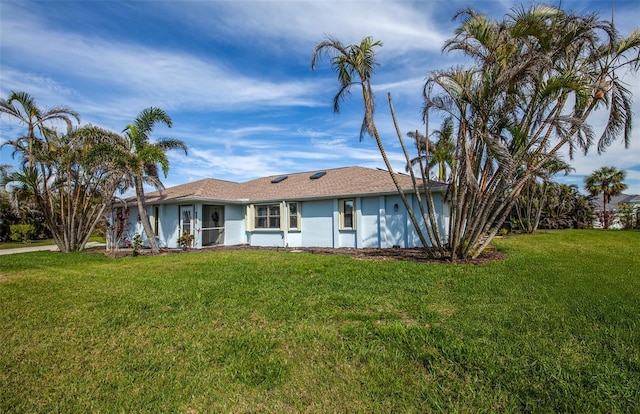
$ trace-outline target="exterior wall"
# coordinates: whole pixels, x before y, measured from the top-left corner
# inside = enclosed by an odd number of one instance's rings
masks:
[[[368,248],[377,248],[381,246],[382,241],[380,235],[380,230],[383,225],[384,227],[384,217],[381,217],[381,200],[384,200],[384,197],[369,197],[360,199],[360,209],[356,224],[358,232],[358,246]]]
[[[142,226],[142,223],[137,219],[139,215],[137,207],[129,207],[129,217],[127,221],[123,235],[124,239],[128,242],[132,242],[135,234],[141,234],[143,241],[143,245],[148,245],[147,239]]]
[[[248,233],[249,244],[253,246],[272,247],[284,247],[284,236],[282,231],[278,230],[255,230]]]
[[[224,241],[224,245],[229,245],[248,244],[248,236],[245,227],[245,206],[239,205],[225,205]]]
[[[321,200],[319,201],[310,201],[302,202],[300,245],[295,247],[334,247],[333,236],[334,232],[333,228],[337,228],[337,219],[334,221],[334,211],[337,216],[337,200]]]
[[[355,198],[356,230],[340,230],[339,200],[318,200],[298,202],[300,217],[300,230],[287,231],[259,229],[248,232],[245,223],[246,205],[224,205],[224,245],[250,244],[256,246],[275,247],[340,247],[361,248],[420,247],[421,243],[400,197],[396,195]],[[180,204],[175,204],[158,205],[160,219],[158,233],[159,247],[178,248],[177,240],[180,234]],[[442,238],[447,237],[449,207],[443,203],[442,194],[434,194],[434,202]],[[202,235],[197,230],[202,228],[203,204],[193,204],[193,231],[196,237],[195,244],[196,249],[202,247]],[[131,238],[135,233],[144,234],[142,224],[137,221],[137,208],[131,207],[127,230]],[[409,201],[419,219],[421,213],[415,196],[408,195]],[[150,217],[154,206],[149,206]],[[424,222],[421,227],[426,232]],[[288,217],[281,218],[288,221]]]
[[[179,235],[179,212],[178,205],[159,205],[159,225],[157,237],[159,246],[173,248],[178,247],[177,242]],[[148,247],[149,245],[142,223],[138,219],[138,211],[137,207],[130,207],[130,215],[127,222],[126,231],[127,238],[130,242],[135,234],[141,234],[143,241],[143,245]],[[147,206],[150,220],[152,217],[153,206]]]
[[[434,201],[434,205],[436,212],[436,219],[438,223],[441,239],[446,240],[448,234],[449,216],[449,212],[448,208],[443,201],[443,195],[439,193],[433,195]],[[422,247],[422,244],[413,226],[409,217],[407,215],[407,230],[408,240],[407,247]],[[415,214],[419,221],[420,221],[420,207],[418,201],[415,196],[412,195],[409,199]],[[420,222],[420,227],[426,238],[427,235],[425,223]],[[425,211],[427,211],[426,206],[427,205],[426,200],[422,199],[425,206]]]
[[[179,236],[179,209],[178,205],[160,205],[160,216],[161,218],[159,228],[159,244],[161,247],[176,248],[178,247],[177,240]]]
[[[300,230],[296,230],[292,231],[289,231],[284,234],[285,238],[284,243],[285,243],[285,247],[302,247],[302,231]]]
[[[389,248],[395,246],[399,246],[403,248],[408,246],[408,229],[413,226],[408,216],[408,214],[400,196],[389,196],[385,198],[384,209],[385,227],[380,231],[383,235],[384,241],[383,247]]]

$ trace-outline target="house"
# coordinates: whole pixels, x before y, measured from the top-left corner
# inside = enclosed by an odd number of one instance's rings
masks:
[[[388,171],[357,167],[346,167],[266,177],[240,183],[209,178],[146,194],[146,201],[151,223],[161,247],[178,248],[178,237],[187,232],[194,234],[194,248],[219,245],[238,245],[292,247],[411,247],[422,246]],[[448,228],[449,207],[444,200],[446,185],[442,183],[431,183],[441,236],[445,239]],[[128,216],[124,216],[125,235],[144,234],[134,198],[127,200]],[[418,201],[413,190],[411,177],[403,174],[395,174],[416,214],[420,218]]]
[[[629,205],[632,209],[633,215],[637,217],[640,212],[640,195],[619,194],[611,197],[607,206],[607,211],[613,212],[609,228],[614,229],[620,229],[624,227],[623,222],[620,216],[620,205],[625,204]],[[603,200],[601,195],[594,197],[592,199],[596,216],[594,223],[594,227],[599,228],[603,227],[602,220]]]

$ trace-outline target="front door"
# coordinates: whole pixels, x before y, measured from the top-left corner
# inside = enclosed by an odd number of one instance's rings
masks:
[[[180,236],[186,233],[193,234],[193,225],[194,227],[193,218],[194,209],[193,205],[184,205],[180,207]]]

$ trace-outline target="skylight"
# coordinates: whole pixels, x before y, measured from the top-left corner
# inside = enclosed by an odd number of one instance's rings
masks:
[[[316,179],[320,178],[326,174],[326,171],[319,171],[308,177],[311,179]]]
[[[281,175],[283,176],[279,176],[271,180],[271,183],[278,183],[282,181],[283,181],[289,177],[286,175]]]

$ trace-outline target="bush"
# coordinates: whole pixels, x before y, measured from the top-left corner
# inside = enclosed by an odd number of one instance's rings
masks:
[[[14,241],[25,243],[29,243],[34,237],[36,233],[35,227],[31,224],[15,224],[10,226],[11,238]]]
[[[178,238],[177,243],[181,246],[183,250],[190,251],[193,246],[194,239],[194,235],[189,232],[190,231],[186,231]]]
[[[135,234],[132,241],[133,252],[132,253],[133,256],[138,256],[143,243],[142,238],[140,234]]]
[[[638,218],[640,213],[640,209],[634,209],[634,206],[628,203],[622,203],[618,205],[618,216],[621,224],[625,229],[640,228],[640,223],[638,223]]]

